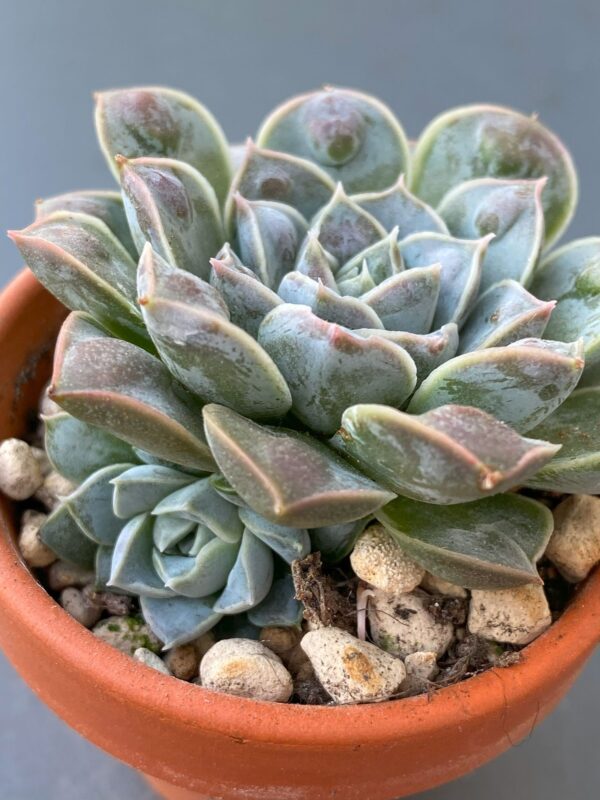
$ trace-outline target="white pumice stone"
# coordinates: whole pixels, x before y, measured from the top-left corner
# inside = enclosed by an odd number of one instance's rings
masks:
[[[216,642],[215,634],[211,631],[207,632],[191,642],[196,650],[199,660],[201,660],[204,656]]]
[[[29,444],[18,439],[12,438],[3,441],[0,445],[0,490],[9,498],[15,500],[24,500],[32,496],[42,484],[43,480],[42,472]]]
[[[147,625],[140,619],[133,617],[111,616],[97,623],[93,629],[94,636],[128,655],[132,655],[138,648],[142,647],[157,652],[161,649],[162,644]]]
[[[436,653],[432,652],[423,651],[410,654],[404,660],[407,676],[402,688],[404,690],[409,690],[414,692],[426,690],[430,682],[436,677],[439,672]]]
[[[472,590],[468,621],[468,628],[471,633],[496,642],[525,645],[531,642],[547,629],[552,623],[551,612],[542,586],[537,584],[528,584],[514,588],[495,590]]]
[[[22,514],[18,543],[20,551],[26,563],[33,568],[39,568],[48,566],[56,560],[56,556],[52,550],[42,541],[39,534],[42,526],[47,519],[47,515],[33,510],[27,510]]]
[[[31,446],[31,450],[32,454],[38,463],[39,464],[42,476],[44,478],[51,472],[53,468],[47,455],[45,450],[40,447]]]
[[[146,648],[140,647],[135,650],[132,657],[137,661],[154,670],[168,676],[172,674],[164,662],[157,654]]]
[[[83,593],[78,589],[74,587],[67,587],[61,592],[60,599],[60,603],[66,612],[86,628],[92,628],[99,620],[102,613],[101,609],[89,602]]]
[[[42,484],[35,493],[35,498],[41,502],[48,510],[52,510],[58,506],[62,498],[66,497],[73,492],[76,487],[73,483],[65,478],[53,469],[43,480]]]
[[[193,644],[184,644],[174,647],[166,652],[163,658],[165,664],[173,676],[182,680],[189,680],[197,676],[200,662],[200,658]]]
[[[325,627],[320,629],[306,633],[301,642],[301,646],[311,662],[316,676],[323,687],[335,702],[342,704],[383,701],[397,693],[406,676],[406,670],[401,660],[390,655],[369,642],[362,641],[342,629],[331,627]]]
[[[437,594],[462,599],[467,598],[468,594],[467,590],[457,585],[436,576],[426,571],[420,585],[424,590],[432,594]]]
[[[277,702],[288,702],[293,690],[292,677],[277,655],[259,642],[254,640],[235,638],[219,640],[204,656],[200,665],[200,676],[202,686],[208,689],[259,700]]]
[[[368,527],[358,539],[350,558],[353,570],[358,577],[369,584],[385,591],[406,592],[412,591],[422,580],[425,570],[401,549],[383,525],[376,524]]]
[[[94,571],[62,560],[58,560],[51,564],[47,572],[48,586],[53,591],[60,591],[65,588],[71,586],[75,586],[80,588],[92,584],[95,580],[95,575]]]
[[[557,568],[566,580],[575,583],[585,579],[600,559],[600,498],[588,495],[574,495],[561,502],[553,511],[555,526],[545,554]]]
[[[429,595],[419,590],[409,593],[387,593],[376,589],[369,601],[368,614],[371,636],[376,644],[389,653],[404,658],[413,653],[424,651],[434,652],[439,657],[446,651],[454,638],[454,625],[447,621],[437,621],[429,612],[426,606]]]

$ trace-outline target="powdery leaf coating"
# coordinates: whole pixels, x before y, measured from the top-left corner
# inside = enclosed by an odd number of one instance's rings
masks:
[[[441,264],[433,264],[427,267],[416,267],[396,274],[384,280],[378,285],[361,295],[360,300],[375,312],[387,330],[402,331],[425,335],[430,331],[440,296],[441,280]],[[373,327],[366,324],[359,327]]]
[[[371,525],[358,537],[350,558],[351,564],[355,574],[362,580],[383,591],[400,593],[412,591],[418,586],[425,574],[425,570],[405,553],[393,538],[382,525]]]
[[[376,645],[389,653],[404,658],[413,653],[424,651],[434,652],[438,657],[444,654],[454,639],[454,625],[447,621],[438,621],[427,611],[426,603],[429,595],[418,590],[410,593],[394,592],[390,593],[375,589],[368,605],[368,617],[371,635]]]
[[[343,630],[331,627],[324,627],[305,634],[301,641],[301,647],[307,655],[321,684],[336,703],[343,704],[385,701],[398,691],[406,676],[406,671],[401,660],[389,655],[374,645],[360,640]]]
[[[468,239],[477,239],[490,234],[495,235],[488,247],[482,269],[481,290],[484,291],[500,280],[510,278],[526,285],[534,269],[544,240],[544,214],[541,195],[548,180],[544,177],[537,180],[520,180],[516,181],[485,178],[459,184],[445,196],[438,209],[453,236]]]
[[[101,92],[96,95],[95,123],[100,146],[115,177],[119,174],[114,157],[120,154],[129,158],[156,156],[174,158],[188,163],[201,172],[213,186],[219,198],[224,199],[230,180],[230,163],[227,142],[220,127],[208,110],[193,98],[182,92],[163,87],[134,87]]]
[[[574,212],[577,199],[577,178],[571,157],[559,139],[539,122],[535,116],[529,117],[507,108],[491,105],[472,105],[452,109],[433,120],[421,135],[413,157],[413,172],[411,187],[420,197],[436,207],[448,191],[461,182],[484,177],[504,179],[535,179],[547,177],[548,181],[543,197],[547,245],[557,239],[568,224]]]
[[[242,417],[229,409],[214,404],[204,408],[205,429],[213,453],[221,471],[236,491],[252,509],[268,519],[279,524],[303,528],[347,522],[364,517],[394,496],[356,471],[320,442],[296,431],[264,427]]]
[[[552,618],[543,587],[539,585],[529,585],[503,590],[472,590],[468,621],[468,628],[471,633],[493,641],[518,645],[526,645],[543,633],[552,624]]]
[[[343,414],[341,429],[330,443],[375,480],[399,494],[419,500],[442,505],[469,501],[508,490],[536,472],[555,455],[559,447],[546,442],[522,437],[511,428],[484,412],[469,406],[448,405],[439,407],[421,415],[411,415],[383,405],[363,404],[349,407]]]
[[[291,675],[283,665],[279,657],[259,642],[246,639],[233,638],[219,641],[204,655],[200,665],[200,677],[202,686],[207,689],[269,702],[288,702],[293,690],[293,683]]]
[[[349,192],[381,191],[391,185],[401,173],[406,171],[409,161],[408,144],[404,133],[394,115],[384,104],[372,97],[353,90],[325,87],[323,90],[295,97],[278,107],[263,123],[256,139],[260,146],[291,153],[316,162],[337,181],[341,181]]]
[[[555,527],[546,551],[546,555],[569,582],[577,583],[585,579],[600,560],[600,498],[588,495],[574,495],[562,501],[553,511]]]

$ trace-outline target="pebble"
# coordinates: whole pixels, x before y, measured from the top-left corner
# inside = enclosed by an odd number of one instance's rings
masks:
[[[40,468],[43,479],[51,472],[53,468],[49,459],[44,449],[40,447],[31,446],[31,450],[32,454],[36,460]]]
[[[297,628],[292,626],[288,627],[278,626],[268,626],[262,628],[259,635],[259,641],[263,644],[270,650],[285,660],[285,657],[296,648],[302,636],[301,631]]]
[[[420,586],[426,591],[432,594],[437,594],[455,598],[464,599],[468,597],[467,590],[457,585],[436,576],[426,571]]]
[[[403,658],[420,651],[434,652],[439,657],[445,652],[454,639],[454,625],[448,621],[438,621],[427,611],[426,602],[430,596],[419,590],[410,593],[394,594],[387,593],[375,589],[368,606],[368,617],[372,639],[380,647],[389,653]]]
[[[429,651],[421,651],[410,654],[406,657],[404,662],[407,676],[405,682],[402,687],[403,691],[420,692],[425,691],[439,672],[436,653]]]
[[[101,616],[102,610],[90,602],[84,595],[81,590],[74,587],[68,587],[63,589],[60,595],[59,602],[66,612],[82,625],[87,628],[91,628],[97,623]]]
[[[332,627],[325,627],[304,634],[301,644],[311,663],[315,673],[322,686],[335,702],[343,704],[382,701],[388,699],[398,691],[406,676],[406,671],[402,661],[392,656],[370,643],[362,641],[341,629]]]
[[[47,567],[56,560],[56,556],[52,550],[41,540],[39,533],[42,526],[47,519],[47,515],[33,510],[26,510],[21,517],[21,524],[18,539],[18,545],[21,553],[25,561],[30,567],[35,568]]]
[[[145,648],[157,653],[161,648],[162,644],[143,621],[135,617],[111,616],[97,623],[93,629],[93,634],[106,643],[128,655],[132,655],[138,648]]]
[[[216,643],[216,637],[212,631],[209,631],[191,642],[195,648],[200,661],[208,651]]]
[[[561,502],[554,510],[555,528],[545,553],[567,581],[575,583],[585,579],[600,560],[600,498],[588,495],[574,495]]]
[[[514,588],[497,590],[472,590],[468,621],[468,628],[471,633],[492,641],[520,645],[526,645],[543,633],[552,623],[551,612],[542,586],[537,584],[528,584]]]
[[[383,525],[375,524],[367,528],[358,539],[350,558],[352,567],[356,575],[364,581],[377,588],[387,592],[410,592],[418,586],[426,571],[406,554],[387,531]]]
[[[200,662],[200,658],[193,644],[186,644],[174,647],[164,655],[164,662],[172,675],[182,680],[189,680],[197,676]]]
[[[133,658],[137,661],[165,675],[169,676],[172,674],[162,659],[154,652],[144,647],[138,647],[133,653]]]
[[[61,499],[69,495],[77,487],[73,483],[65,478],[53,469],[43,480],[42,484],[35,493],[35,498],[41,502],[47,509],[51,511],[59,505]]]
[[[110,615],[121,616],[125,616],[132,613],[134,601],[132,596],[106,591],[100,591],[96,590],[93,584],[90,583],[84,586],[83,593],[89,602],[102,610],[106,610]]]
[[[0,446],[0,490],[8,497],[14,500],[25,500],[32,496],[42,486],[43,478],[41,468],[32,451],[31,447],[25,442],[15,438],[3,440]]]
[[[58,560],[51,564],[47,572],[48,587],[53,591],[60,591],[66,587],[73,586],[81,588],[95,581],[95,574],[93,570],[89,570],[62,560]]]
[[[258,700],[278,702],[288,702],[293,690],[292,677],[277,655],[256,640],[232,638],[218,641],[206,654],[200,663],[200,675],[202,686],[209,689]]]

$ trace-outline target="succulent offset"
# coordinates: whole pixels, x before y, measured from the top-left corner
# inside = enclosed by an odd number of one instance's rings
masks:
[[[253,624],[298,624],[299,613],[288,564],[317,548],[329,560],[342,559],[371,520],[377,518],[416,561],[439,577],[469,588],[508,587],[539,580],[536,565],[552,531],[552,517],[545,505],[512,490],[522,487],[562,492],[600,492],[600,237],[585,238],[548,252],[573,215],[577,191],[573,163],[559,140],[536,119],[496,106],[467,106],[434,119],[412,149],[397,119],[380,101],[356,91],[328,88],[292,99],[271,113],[232,171],[229,146],[213,117],[194,99],[168,88],[143,88],[103,92],[96,98],[98,139],[122,191],[76,191],[39,202],[36,223],[11,235],[36,277],[72,311],[59,335],[50,394],[64,411],[46,419],[47,452],[56,469],[79,486],[47,521],[42,538],[61,558],[96,567],[98,584],[140,596],[144,617],[166,646],[191,640],[226,616],[246,613]]]

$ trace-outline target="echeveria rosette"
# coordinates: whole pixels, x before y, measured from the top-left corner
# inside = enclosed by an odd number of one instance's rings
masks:
[[[97,469],[119,467],[115,492],[127,471],[171,470],[189,482],[176,491],[205,486],[236,512],[282,531],[310,530],[312,545],[334,560],[345,555],[373,515],[383,521],[419,562],[440,576],[472,586],[505,586],[537,580],[535,566],[551,528],[542,506],[511,491],[524,484],[548,490],[597,492],[600,488],[600,444],[592,433],[600,408],[600,325],[599,238],[584,239],[550,252],[542,251],[564,231],[574,209],[577,191],[574,167],[561,142],[536,119],[496,106],[469,106],[444,113],[425,130],[411,156],[401,125],[380,101],[353,90],[327,88],[289,100],[266,119],[232,175],[224,137],[209,113],[187,95],[158,87],[105,92],[98,97],[96,121],[102,147],[121,186],[121,192],[77,192],[41,202],[35,224],[12,236],[39,279],[73,311],[59,339],[51,394],[68,414],[60,439],[105,437],[112,455],[85,474],[66,465],[70,477],[85,486]],[[161,586],[175,583],[152,542],[164,497],[128,530],[144,541]],[[189,560],[194,546],[188,529],[169,556]],[[226,549],[218,532],[211,529],[214,551]],[[443,533],[454,519],[463,521],[451,539]],[[56,423],[48,420],[48,437],[57,445]],[[242,524],[260,542],[260,534],[246,518]],[[152,602],[176,603],[171,595]],[[220,615],[219,600],[208,606]],[[120,547],[111,556],[115,570]]]

